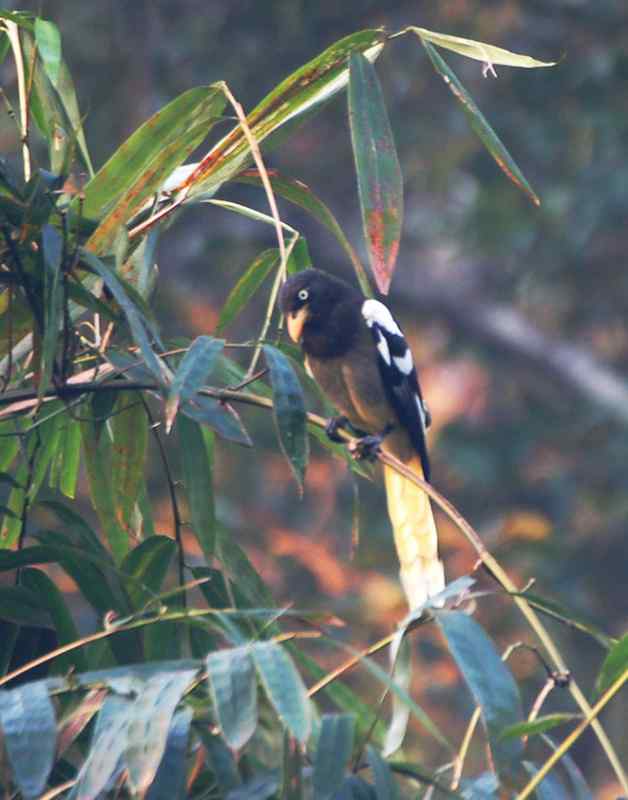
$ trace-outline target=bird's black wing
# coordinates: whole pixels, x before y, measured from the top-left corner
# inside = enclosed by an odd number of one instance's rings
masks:
[[[425,479],[430,481],[430,468],[426,442],[426,430],[430,422],[429,413],[423,400],[411,352],[399,327],[386,306],[375,300],[366,300],[362,307],[362,313],[366,323],[370,330],[377,349],[378,366],[386,395],[398,418],[400,423],[408,433],[413,446],[420,458]]]

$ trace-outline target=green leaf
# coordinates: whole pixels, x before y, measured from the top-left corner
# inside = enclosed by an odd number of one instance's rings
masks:
[[[572,713],[559,712],[538,717],[532,721],[526,721],[513,725],[509,726],[503,730],[500,735],[500,739],[508,739],[541,734],[558,726],[570,722],[582,719],[581,715]]]
[[[61,60],[61,38],[58,28],[53,23],[37,17],[34,24],[34,30],[36,43],[45,68],[52,84],[56,87],[58,83]]]
[[[444,611],[434,609],[433,613],[446,639],[452,655],[481,711],[498,772],[508,773],[522,758],[522,743],[517,739],[500,739],[502,729],[521,722],[523,717],[519,691],[510,671],[500,657],[493,644],[479,624],[471,616],[459,611]]]
[[[312,191],[307,185],[298,180],[281,176],[274,171],[268,174],[274,193],[305,210],[329,231],[333,234],[353,265],[359,284],[365,296],[372,297],[372,291],[364,268],[355,250],[349,241],[329,208]],[[262,186],[258,171],[248,170],[235,177],[235,181],[251,185]]]
[[[169,432],[177,412],[180,400],[189,400],[204,385],[216,362],[217,357],[224,347],[224,341],[203,335],[196,338],[189,347],[178,367],[171,384],[166,405],[166,432]]]
[[[520,593],[512,593],[512,596],[519,596],[525,599],[532,607],[570,627],[586,633],[593,638],[602,646],[609,649],[613,646],[614,640],[598,627],[588,620],[576,615],[574,611],[566,608],[555,602],[529,592],[524,592]]]
[[[372,785],[368,783],[356,775],[350,775],[345,778],[338,795],[338,800],[379,800]]]
[[[382,754],[387,757],[393,754],[402,746],[410,716],[410,709],[397,694],[392,695],[392,713]],[[408,693],[410,689],[412,676],[412,651],[406,636],[401,636],[393,641],[390,648],[390,658],[393,681]]]
[[[53,226],[46,224],[41,228],[41,241],[44,265],[44,331],[41,354],[41,372],[38,388],[38,397],[42,399],[44,392],[48,389],[53,370],[63,311],[63,287],[61,276],[63,249],[63,238]]]
[[[282,722],[297,740],[303,744],[307,741],[311,731],[311,707],[305,686],[291,658],[280,645],[273,641],[253,642],[251,649],[259,677],[270,701]]]
[[[171,382],[171,373],[167,366],[156,354],[153,350],[149,338],[148,331],[150,324],[130,299],[114,272],[109,269],[102,260],[87,251],[82,250],[81,255],[82,260],[102,278],[125,315],[135,342],[139,348],[144,358],[145,364],[160,384],[167,385]]]
[[[473,59],[492,65],[503,65],[524,68],[553,67],[557,62],[543,62],[526,55],[511,52],[505,49],[474,40],[443,34],[423,28],[413,26],[408,29],[425,41]]]
[[[249,447],[253,446],[251,440],[241,421],[239,416],[235,409],[229,404],[201,394],[197,393],[192,399],[181,404],[180,412],[203,426],[209,426],[222,438]]]
[[[4,743],[17,785],[25,798],[35,798],[40,796],[46,787],[49,775],[55,760],[56,726],[54,709],[44,680],[9,690],[0,691],[0,726],[2,730]]]
[[[256,676],[249,646],[243,646],[235,648],[220,650],[209,654],[206,659],[207,672],[212,699],[220,727],[227,744],[234,750],[239,750],[247,743],[254,733],[257,725],[257,691]]]
[[[190,726],[193,715],[191,708],[185,707],[175,712],[170,728],[163,757],[152,784],[146,796],[146,800],[181,800],[185,797],[186,757]]]
[[[186,491],[192,528],[207,562],[211,563],[214,553],[215,529],[215,519],[213,489],[213,434],[182,414],[178,419],[177,426]]]
[[[133,609],[139,610],[147,603],[156,598],[160,591],[173,557],[177,550],[177,546],[174,540],[167,536],[157,535],[146,539],[130,551],[120,565],[120,571],[132,578],[126,582],[127,590]]]
[[[114,495],[112,465],[112,444],[108,428],[104,425],[99,433],[97,424],[87,421],[81,421],[81,430],[83,451],[91,500],[116,561],[121,561],[129,550],[129,536],[118,520]]]
[[[603,663],[596,681],[595,690],[597,696],[603,694],[628,667],[628,632],[621,637],[621,638],[611,649],[608,654]]]
[[[237,317],[245,306],[249,303],[271,271],[279,264],[279,254],[277,248],[271,248],[258,255],[250,265],[231,291],[221,310],[216,329],[216,333],[222,333],[227,326]]]
[[[90,178],[94,176],[94,170],[88,150],[83,128],[83,117],[79,108],[75,87],[70,73],[64,60],[61,59],[56,89],[66,114],[71,124],[73,134],[78,144],[84,162],[89,174]]]
[[[368,248],[371,266],[379,291],[383,294],[388,294],[398,252],[403,219],[403,187],[402,176],[381,88],[374,67],[364,56],[354,53],[350,59],[350,75],[348,96],[351,137],[354,156],[365,240]]]
[[[355,714],[324,714],[321,719],[320,732],[314,762],[313,783],[314,795],[317,800],[330,800],[335,797],[342,784],[349,760],[352,754],[354,738]]]
[[[120,764],[127,742],[129,723],[129,713],[133,702],[129,697],[119,694],[109,693],[105,699],[98,715],[88,753],[78,774],[75,786],[71,796],[75,798],[95,798],[101,793]]]
[[[218,525],[216,548],[220,562],[237,583],[239,587],[249,600],[249,605],[253,607],[270,607],[274,605],[270,591],[251,563],[246,554],[229,531]]]
[[[570,800],[594,800],[593,795],[581,771],[568,751],[561,756],[560,765],[565,776],[569,780]],[[555,752],[557,748],[556,744],[547,734],[542,734],[542,738],[545,744]],[[557,770],[556,766],[553,771]]]
[[[375,789],[377,800],[396,800],[398,797],[398,790],[390,769],[388,764],[370,743],[367,747],[367,753],[369,764],[372,770],[375,782]]]
[[[136,693],[136,699],[129,710],[125,752],[130,788],[141,795],[146,791],[153,781],[165,750],[172,719],[177,706],[183,694],[195,677],[197,670],[192,669],[169,672],[160,672],[147,678]]]
[[[540,206],[540,200],[528,182],[505,146],[490,125],[472,98],[460,82],[455,74],[429,41],[421,40],[435,69],[439,73],[454,96],[460,103],[471,128],[477,135],[503,172],[516,185],[530,198],[535,205]]]
[[[302,389],[290,362],[278,349],[264,344],[264,354],[269,368],[274,402],[273,414],[282,450],[289,462],[302,495],[304,478],[309,454],[309,441],[307,437],[305,403]]]
[[[352,52],[365,52],[371,58],[375,59],[384,46],[385,34],[380,30],[363,30],[337,41],[315,58],[298,69],[271,91],[247,116],[247,123],[256,141],[260,143],[288,121],[307,118],[308,113],[329,99],[346,85],[348,75],[347,58]],[[221,184],[242,170],[252,159],[248,143],[239,125],[225,135],[209,152],[199,164],[179,185],[191,185],[190,199],[199,194],[215,194]]]
[[[187,158],[206,137],[213,126],[221,117],[226,102],[220,88],[214,85],[190,89],[164,107],[143,124],[113,155],[86,186],[83,212],[86,217],[96,220],[107,214],[87,243],[88,249],[98,254],[106,253],[113,244],[119,227],[127,222],[143,205],[150,195],[158,191],[170,173]]]
[[[148,421],[140,392],[121,392],[118,397],[114,414],[111,419],[111,430],[113,438],[111,452],[112,489],[115,512],[118,523],[130,539],[137,538],[139,533],[138,526],[137,499],[143,482],[148,443]]]
[[[212,733],[206,724],[199,724],[195,728],[207,753],[221,796],[232,800],[234,790],[242,784],[234,756],[221,737]]]
[[[37,569],[23,569],[20,574],[21,585],[39,598],[46,609],[54,626],[57,635],[58,647],[79,640],[79,634],[63,595],[59,590],[56,585],[45,572]],[[69,670],[84,671],[88,668],[83,650],[78,649],[58,657],[53,661],[53,673],[58,674],[67,674]]]
[[[292,736],[285,730],[283,739],[282,770],[282,782],[279,800],[303,800],[303,757],[301,748]]]
[[[15,586],[0,586],[0,618],[16,624],[45,627],[51,627],[49,611],[43,604],[42,598],[35,592],[20,585]]]
[[[545,776],[537,786],[535,790],[535,797],[539,800],[570,800],[571,796],[566,793],[565,788],[554,769]],[[538,768],[534,763],[525,760],[521,763],[532,778],[538,772]]]

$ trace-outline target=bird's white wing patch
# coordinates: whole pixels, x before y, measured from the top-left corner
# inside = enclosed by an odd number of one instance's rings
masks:
[[[412,372],[413,366],[413,360],[411,352],[407,347],[403,356],[394,356],[393,360],[396,366],[403,374],[407,376]]]
[[[382,303],[374,299],[369,299],[364,301],[362,308],[362,314],[368,326],[371,327],[375,323],[389,333],[399,336],[404,336],[388,308]]]
[[[391,357],[389,347],[387,342],[383,335],[377,330],[377,339],[376,346],[382,358],[389,367],[391,364]]]

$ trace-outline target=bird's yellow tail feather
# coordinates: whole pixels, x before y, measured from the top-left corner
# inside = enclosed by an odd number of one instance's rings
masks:
[[[393,529],[395,542],[400,564],[400,577],[411,611],[444,588],[445,582],[443,566],[438,556],[437,531],[429,497],[422,489],[385,465],[384,470],[385,483],[389,515]],[[406,465],[420,477],[424,477],[418,456]]]

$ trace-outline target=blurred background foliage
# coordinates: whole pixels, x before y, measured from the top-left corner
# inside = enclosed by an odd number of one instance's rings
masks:
[[[555,69],[534,71],[497,68],[498,78],[483,77],[480,64],[450,55],[450,63],[513,154],[543,202],[538,210],[505,179],[474,135],[417,42],[408,37],[386,49],[378,64],[405,181],[405,223],[400,255],[389,301],[411,341],[434,422],[431,443],[434,483],[472,522],[521,586],[533,576],[541,593],[558,598],[617,637],[626,631],[628,558],[626,547],[628,432],[627,214],[628,210],[627,6],[619,0],[453,0],[385,3],[278,0],[83,2],[79,0],[47,0],[34,6],[62,29],[64,55],[76,82],[92,158],[97,168],[134,129],[169,100],[191,86],[225,80],[246,110],[287,74],[340,37],[363,27],[417,25],[494,43],[545,60],[563,59]],[[344,464],[314,447],[301,501],[264,412],[242,412],[257,448],[254,455],[218,441],[215,479],[218,517],[246,550],[280,602],[323,607],[351,621],[352,644],[360,645],[391,629],[404,611],[381,485],[359,482],[360,543],[351,559],[355,484]],[[159,248],[160,279],[153,308],[167,338],[211,333],[227,293],[255,254],[274,243],[273,230],[231,214],[208,213],[200,206],[175,221]],[[284,174],[302,179],[331,207],[354,245],[361,246],[361,228],[345,103],[339,98],[267,160]],[[420,643],[426,669],[416,671],[417,697],[445,729],[457,723],[442,702],[459,679],[435,634]],[[305,234],[314,264],[350,279],[353,271],[331,235],[300,211],[283,204],[281,217]],[[583,685],[590,689],[604,653],[575,630],[551,626]],[[444,518],[439,518],[447,574],[450,579],[472,570],[475,556]],[[590,733],[575,750],[576,760],[604,796],[613,796],[607,765]],[[485,607],[484,620],[503,646],[527,634],[511,605]],[[628,756],[625,695],[602,718],[625,760]],[[232,339],[248,339],[259,327],[265,305],[261,298],[229,331]],[[516,676],[538,690],[538,665],[531,655],[511,659]],[[157,532],[172,526],[165,487],[155,482]],[[266,200],[257,189],[230,186],[226,196],[266,210]],[[15,152],[15,126],[0,117],[0,151]],[[2,66],[2,83],[13,81],[11,60]]]

